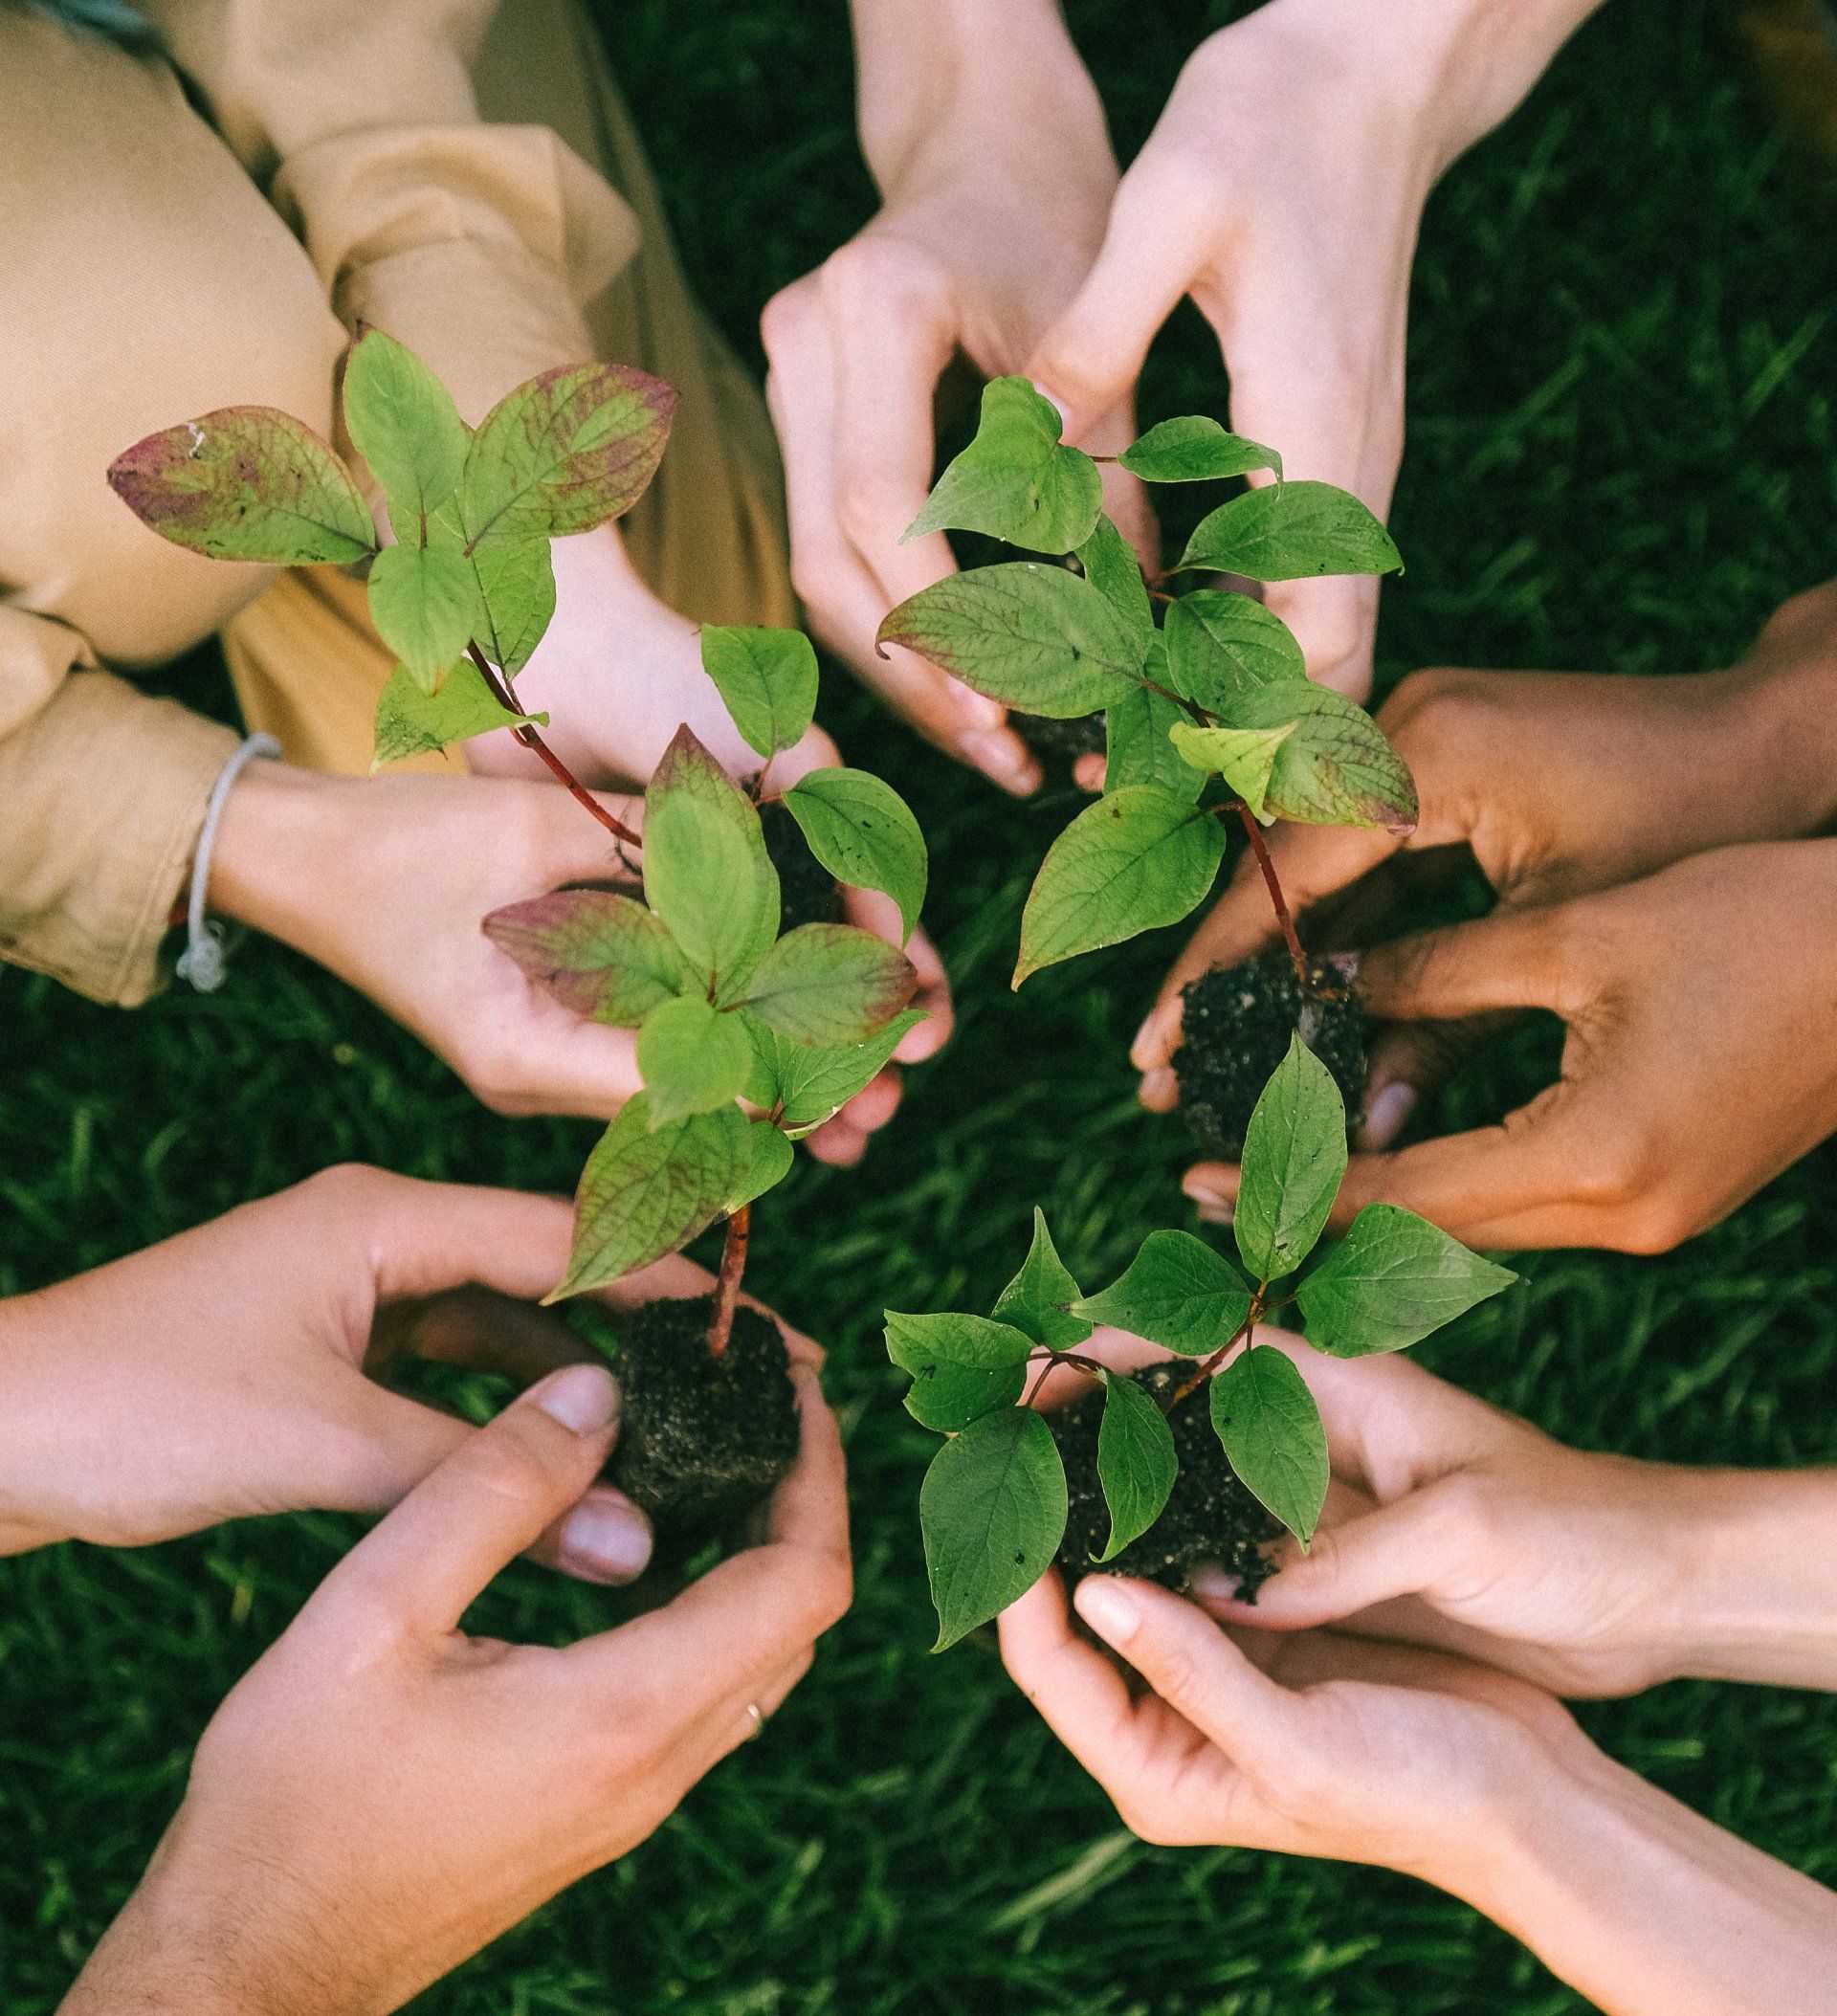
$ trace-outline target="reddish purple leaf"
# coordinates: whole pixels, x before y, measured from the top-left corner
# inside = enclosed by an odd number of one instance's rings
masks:
[[[618,893],[594,890],[565,890],[499,909],[484,919],[483,932],[536,983],[582,1016],[617,1027],[636,1028],[653,1008],[695,986],[695,977],[665,925],[641,903]]]

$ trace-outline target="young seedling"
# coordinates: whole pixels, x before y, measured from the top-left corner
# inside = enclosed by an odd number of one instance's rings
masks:
[[[1262,1550],[1285,1527],[1308,1547],[1329,1485],[1326,1436],[1308,1385],[1284,1350],[1255,1341],[1260,1322],[1293,1309],[1313,1349],[1344,1358],[1396,1350],[1416,1343],[1516,1278],[1407,1210],[1383,1203],[1364,1206],[1340,1243],[1315,1253],[1347,1165],[1343,1100],[1330,1074],[1296,1037],[1257,1102],[1246,1140],[1234,1233],[1242,1273],[1199,1238],[1177,1230],[1152,1232],[1118,1280],[1087,1297],[1060,1259],[1038,1210],[1029,1256],[991,1315],[886,1315],[890,1357],[913,1378],[906,1407],[920,1423],[949,1436],[924,1477],[919,1508],[941,1650],[1001,1612],[1057,1560],[1069,1573],[1143,1574],[1179,1587],[1199,1562],[1219,1562],[1250,1594],[1271,1570]],[[1174,1361],[1133,1374],[1118,1373],[1083,1351],[1096,1323],[1113,1324],[1177,1354]],[[1093,1384],[1089,1395],[1048,1412],[1029,1406],[1054,1366],[1072,1366]]]
[[[976,437],[945,470],[906,537],[950,528],[978,532],[1060,562],[1014,561],[958,573],[900,604],[883,621],[879,640],[907,647],[1021,715],[1078,722],[1101,714],[1106,767],[1103,796],[1077,815],[1047,853],[1025,908],[1014,986],[1043,967],[1186,918],[1208,895],[1226,852],[1228,828],[1241,828],[1259,866],[1287,955],[1206,978],[1188,991],[1186,1039],[1176,1060],[1189,1119],[1215,1151],[1235,1155],[1257,1093],[1297,1028],[1354,1096],[1364,1072],[1361,1020],[1345,976],[1305,952],[1263,834],[1276,819],[1410,831],[1418,807],[1407,770],[1363,709],[1308,679],[1300,645],[1280,619],[1250,595],[1200,587],[1179,595],[1146,584],[1130,545],[1103,512],[1097,461],[1061,441],[1058,410],[1018,376],[987,386]],[[1202,520],[1169,576],[1228,573],[1265,583],[1327,574],[1381,574],[1402,566],[1385,528],[1357,498],[1321,482],[1283,480],[1280,455],[1199,415],[1153,427],[1115,459],[1148,483],[1188,483],[1269,472],[1274,480],[1230,498]]]
[[[835,919],[835,880],[891,897],[910,936],[925,893],[928,857],[916,819],[890,786],[863,771],[829,766],[769,789],[771,762],[802,740],[813,718],[819,675],[809,641],[790,631],[704,626],[701,659],[761,769],[738,785],[684,725],[649,784],[641,835],[587,791],[541,736],[548,718],[522,710],[514,687],[555,612],[551,541],[609,523],[635,503],[660,463],[675,398],[667,385],[629,367],[596,364],[550,371],[511,391],[473,431],[432,371],[401,344],[370,329],[352,347],[342,392],[346,430],[383,492],[392,542],[383,542],[356,476],[327,443],[273,408],[227,408],[151,435],[118,457],[108,478],[144,521],[172,542],[224,560],[365,568],[373,625],[400,660],[378,699],[374,765],[508,727],[613,836],[609,881],[642,873],[642,897],[608,888],[565,889],[494,913],[481,927],[534,981],[584,1017],[634,1030],[643,1091],[627,1104],[590,1154],[579,1184],[571,1259],[550,1300],[589,1293],[684,1246],[719,1219],[727,1230],[715,1296],[652,1304],[632,1318],[619,1346],[625,1404],[615,1475],[646,1509],[685,1528],[712,1525],[775,1483],[795,1454],[798,1418],[778,1327],[739,1301],[754,1202],[789,1172],[793,1145],[874,1078],[913,1023],[914,970],[900,948]],[[801,830],[803,901],[822,918],[785,929],[779,872]],[[762,807],[782,825],[768,844]]]

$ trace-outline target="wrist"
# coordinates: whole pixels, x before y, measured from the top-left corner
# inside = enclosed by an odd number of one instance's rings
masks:
[[[1728,672],[1713,676],[1723,697],[1731,739],[1747,752],[1741,768],[1765,805],[1766,837],[1800,838],[1837,830],[1837,633],[1824,647],[1774,654],[1763,648]]]
[[[356,780],[329,776],[281,764],[256,764],[239,776],[225,801],[206,891],[206,909],[213,916],[248,925],[302,950],[309,950],[314,919],[322,912],[326,890],[337,886],[329,865],[329,853],[341,834],[349,832],[354,795],[365,787]]]

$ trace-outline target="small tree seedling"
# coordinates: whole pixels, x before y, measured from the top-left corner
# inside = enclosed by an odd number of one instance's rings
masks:
[[[1362,708],[1308,679],[1301,648],[1284,623],[1252,595],[1202,587],[1178,594],[1145,582],[1132,548],[1103,511],[1097,460],[1062,442],[1058,411],[1023,378],[1008,376],[986,386],[976,437],[945,469],[906,538],[950,528],[981,533],[1059,561],[1018,560],[959,572],[901,603],[881,624],[879,641],[905,646],[1023,716],[1081,721],[1100,712],[1106,764],[1104,794],[1076,816],[1048,851],[1024,909],[1014,987],[1045,966],[1185,919],[1212,890],[1231,825],[1242,829],[1265,882],[1293,979],[1264,962],[1204,982],[1212,1006],[1243,997],[1245,1037],[1262,1018],[1274,1022],[1274,1045],[1203,1085],[1187,1108],[1214,1150],[1235,1154],[1256,1093],[1298,1027],[1353,1093],[1364,1068],[1361,1022],[1344,975],[1306,954],[1263,834],[1276,819],[1410,832],[1418,809],[1408,770]],[[1147,483],[1189,483],[1268,472],[1273,480],[1228,499],[1202,520],[1169,576],[1228,573],[1262,582],[1398,570],[1402,559],[1384,527],[1358,498],[1326,483],[1284,480],[1280,454],[1200,415],[1158,424],[1115,459]],[[1181,1079],[1204,1075],[1214,1049],[1189,1035]]]
[[[769,849],[761,808],[794,823],[821,875],[892,897],[909,937],[926,892],[927,850],[908,807],[877,777],[841,766],[810,770],[781,790],[769,788],[772,761],[802,740],[813,718],[819,675],[809,641],[794,631],[704,626],[701,661],[761,768],[741,786],[683,725],[647,787],[642,835],[587,790],[541,736],[548,716],[523,711],[514,682],[541,641],[556,608],[550,542],[615,521],[643,494],[664,454],[675,395],[661,382],[628,366],[594,364],[549,371],[514,389],[473,430],[427,365],[378,330],[353,344],[342,391],[346,431],[382,489],[393,543],[383,542],[356,476],[329,445],[283,411],[248,406],[210,412],[145,438],[117,458],[108,479],[146,524],[174,543],[223,560],[364,568],[374,628],[399,658],[376,707],[374,766],[503,728],[518,736],[611,836],[619,869],[641,872],[643,899],[609,888],[560,889],[483,919],[486,935],[534,981],[584,1017],[634,1030],[643,1091],[627,1103],[591,1153],[579,1183],[570,1263],[549,1300],[592,1292],[681,1248],[719,1219],[727,1231],[714,1297],[652,1305],[630,1323],[620,1348],[625,1393],[616,1478],[652,1512],[705,1524],[769,1488],[796,1453],[796,1407],[778,1327],[739,1303],[753,1203],[790,1170],[793,1146],[875,1076],[919,1013],[908,1008],[917,978],[902,949],[829,918],[783,930],[779,870],[788,826]]]
[[[1344,1104],[1331,1075],[1297,1037],[1258,1100],[1247,1137],[1234,1232],[1240,1270],[1194,1235],[1153,1231],[1120,1277],[1098,1295],[1082,1296],[1036,1209],[1031,1249],[990,1316],[887,1314],[889,1356],[913,1379],[905,1405],[918,1422],[950,1437],[929,1466],[919,1496],[925,1553],[941,1650],[1012,1604],[1057,1559],[1068,1571],[1148,1575],[1179,1587],[1200,1561],[1219,1561],[1250,1593],[1269,1571],[1262,1545],[1285,1527],[1308,1546],[1329,1485],[1326,1434],[1308,1385],[1284,1350],[1255,1341],[1259,1323],[1293,1309],[1314,1349],[1346,1359],[1410,1347],[1516,1278],[1409,1211],[1384,1203],[1364,1206],[1340,1242],[1316,1252],[1347,1166]],[[1083,1352],[1096,1323],[1114,1324],[1177,1354],[1177,1362],[1126,1376]],[[1093,1384],[1090,1395],[1044,1413],[1028,1405],[1054,1366],[1072,1366]]]

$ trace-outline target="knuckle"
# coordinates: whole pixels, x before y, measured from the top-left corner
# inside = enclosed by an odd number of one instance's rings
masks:
[[[761,314],[760,329],[763,346],[773,365],[778,366],[785,355],[800,347],[821,314],[821,304],[814,287],[808,278],[794,282],[769,299]]]
[[[1152,1682],[1156,1692],[1171,1706],[1183,1712],[1197,1705],[1201,1692],[1201,1676],[1197,1662],[1185,1648],[1174,1647],[1164,1650],[1156,1660]]]
[[[870,233],[837,249],[820,269],[820,283],[825,300],[837,309],[850,312],[866,303],[877,316],[892,312],[904,315],[935,308],[942,299],[946,282],[934,262],[918,249],[885,233]]]
[[[400,1179],[367,1164],[352,1162],[330,1165],[305,1179],[299,1188],[335,1215],[356,1218],[365,1216],[397,1188]]]
[[[507,1417],[496,1432],[476,1434],[451,1459],[460,1467],[468,1486],[477,1494],[533,1513],[544,1509],[551,1495],[553,1448],[540,1431],[533,1416]],[[556,1436],[567,1434],[556,1424]]]
[[[917,507],[901,487],[877,472],[850,472],[840,482],[837,504],[838,520],[845,533],[857,546],[870,547],[896,541],[916,513]]]

